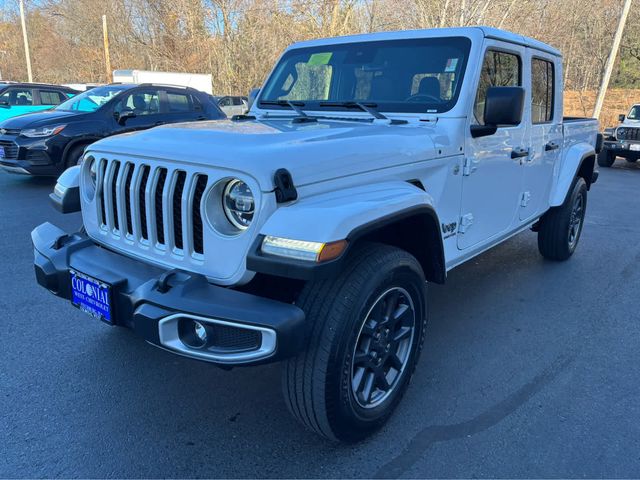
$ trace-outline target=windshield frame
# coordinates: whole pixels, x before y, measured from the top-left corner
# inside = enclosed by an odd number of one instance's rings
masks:
[[[334,43],[323,45],[294,47],[285,51],[261,89],[254,105],[260,110],[273,110],[291,112],[291,108],[287,105],[281,105],[263,104],[263,102],[273,102],[279,99],[266,98],[265,94],[280,75],[280,70],[289,58],[302,52],[312,55],[316,53],[325,53],[330,50],[356,48],[373,44],[407,44],[419,47],[431,44],[442,43],[446,45],[454,41],[460,42],[462,56],[457,74],[455,89],[450,99],[444,100],[440,104],[420,102],[386,102],[364,99],[349,100],[355,102],[376,105],[375,109],[380,112],[395,114],[441,114],[452,110],[458,103],[467,74],[469,59],[473,51],[473,42],[470,37],[459,35],[433,36],[373,40],[356,42]],[[338,106],[321,106],[323,103],[341,102],[330,97],[326,100],[293,100],[307,112],[314,112],[321,116],[324,113],[354,113],[353,108]]]
[[[109,84],[111,85],[105,85],[86,90],[69,98],[60,104],[54,107],[53,110],[66,112],[79,113],[95,113],[105,108],[111,104],[125,92],[130,90],[132,88],[127,85]],[[110,88],[117,91],[117,93],[111,97],[108,101],[93,110],[83,110],[59,108],[68,103],[72,103],[78,99],[82,100],[84,98],[89,96],[92,91],[95,95],[95,90],[100,88]]]
[[[638,105],[636,105],[632,106],[627,115],[627,119],[632,120],[640,120],[640,104]],[[637,111],[638,115],[632,117],[631,114],[631,113],[635,111]]]

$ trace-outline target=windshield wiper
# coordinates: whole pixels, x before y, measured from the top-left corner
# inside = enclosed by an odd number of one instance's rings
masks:
[[[317,119],[306,114],[302,108],[299,108],[305,106],[305,102],[296,102],[288,100],[262,100],[259,104],[270,105],[287,106],[295,111],[298,115],[297,122],[316,122]]]
[[[375,109],[378,105],[375,103],[364,103],[353,101],[344,101],[340,102],[321,102],[319,105],[322,107],[337,107],[354,108],[358,108],[363,111],[370,114],[372,116],[377,119],[389,120],[389,118],[384,115],[376,110]]]

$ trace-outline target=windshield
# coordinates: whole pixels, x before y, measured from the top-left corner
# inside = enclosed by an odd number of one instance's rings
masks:
[[[96,111],[100,107],[108,102],[119,93],[128,88],[126,85],[111,85],[109,86],[97,87],[77,95],[55,107],[56,110],[90,112]]]
[[[635,120],[640,120],[640,105],[632,107],[627,117],[628,119]]]
[[[379,111],[435,113],[450,110],[456,103],[464,74],[471,42],[464,37],[451,37],[352,43],[296,49],[286,52],[266,84],[260,97],[259,106],[264,108],[287,109],[286,101],[294,101],[307,110],[340,110],[346,108],[335,104],[339,102],[364,102],[374,104]],[[280,101],[280,105],[271,104]]]

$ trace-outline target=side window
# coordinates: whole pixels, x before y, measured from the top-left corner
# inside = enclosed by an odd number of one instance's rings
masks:
[[[243,105],[242,100],[240,97],[233,97],[233,105],[235,106],[239,106]]]
[[[60,92],[47,90],[40,90],[40,101],[41,105],[57,105],[66,99]]]
[[[223,97],[219,102],[219,106],[223,107],[227,107],[232,105],[231,97]]]
[[[136,116],[153,115],[159,113],[159,92],[156,90],[147,90],[143,91],[138,91],[127,96],[121,100],[115,109],[117,112],[132,111]]]
[[[171,92],[167,92],[168,107],[169,113],[182,113],[192,111],[191,100],[190,95],[185,93]]]
[[[554,72],[553,63],[545,60],[534,58],[532,61],[532,124],[551,122],[553,118]]]
[[[479,85],[474,105],[474,115],[478,123],[484,125],[484,108],[487,91],[490,87],[497,86],[521,86],[521,76],[520,59],[518,55],[497,51],[488,50],[485,56],[481,72]]]
[[[33,101],[32,90],[28,89],[9,89],[6,94],[4,94],[8,96],[8,100],[9,105],[16,106],[24,106],[33,105]],[[5,96],[3,94],[3,101]]]

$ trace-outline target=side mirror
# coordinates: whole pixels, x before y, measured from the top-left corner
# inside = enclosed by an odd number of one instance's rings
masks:
[[[623,121],[627,118],[626,117],[624,114],[620,114],[618,117],[619,122],[625,122]]]
[[[487,92],[484,109],[484,117],[485,125],[473,125],[471,128],[471,135],[475,138],[494,134],[500,126],[516,126],[520,124],[522,120],[524,108],[525,90],[521,87],[490,87]]]
[[[10,108],[9,102],[7,101],[0,101],[0,108],[6,108],[6,109]]]
[[[119,125],[123,126],[127,123],[126,122],[128,119],[136,117],[136,114],[132,111],[128,110],[120,113],[118,112],[114,112],[114,117],[118,123]]]
[[[248,99],[248,104],[247,109],[251,109],[251,108],[257,97],[260,91],[260,88],[254,88],[249,92]]]
[[[80,211],[80,194],[79,190],[80,170],[81,166],[73,166],[63,172],[58,179],[53,192],[49,196],[51,202],[54,208],[63,214],[76,212]]]

